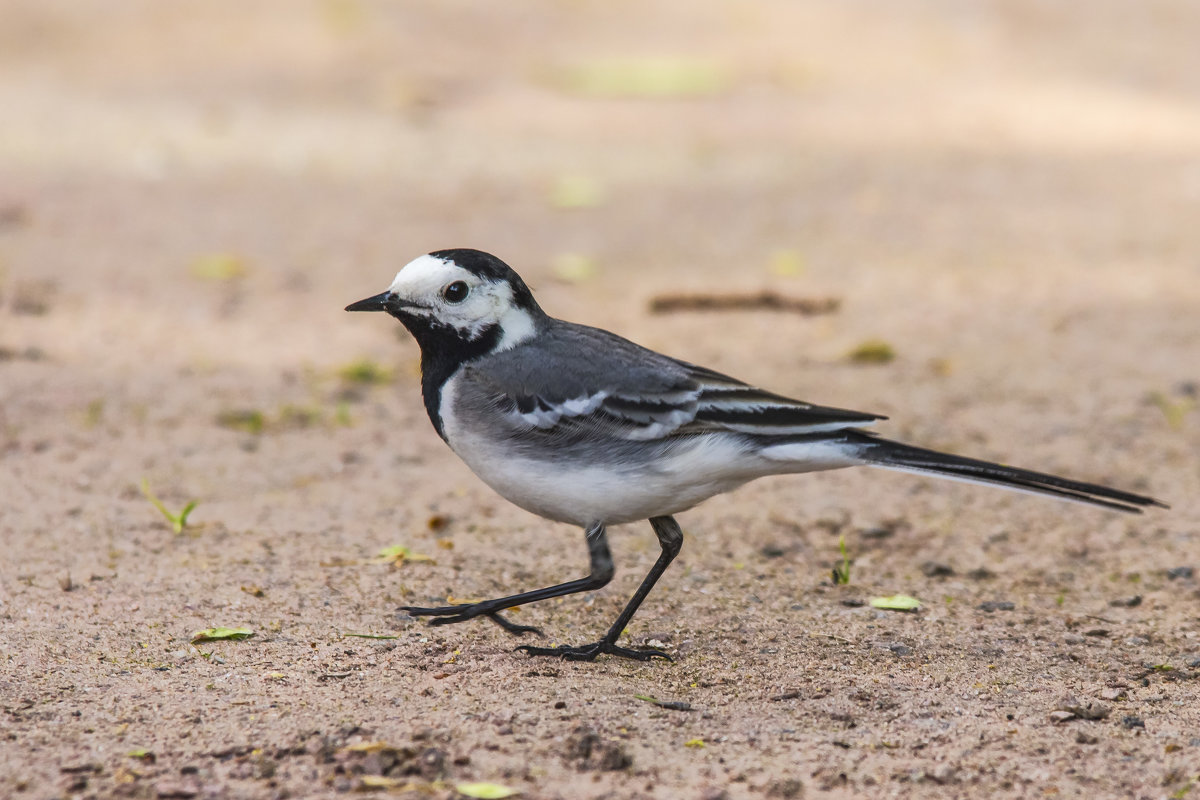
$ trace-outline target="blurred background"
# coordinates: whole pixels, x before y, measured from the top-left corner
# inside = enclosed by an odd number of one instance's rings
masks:
[[[227,422],[285,405],[326,421],[352,419],[324,380],[358,364],[413,381],[417,350],[387,319],[345,316],[343,305],[383,289],[406,261],[432,249],[467,245],[494,252],[522,273],[550,313],[623,331],[646,344],[813,401],[900,415],[899,431],[935,445],[987,441],[1000,414],[1012,440],[1042,437],[1041,408],[1060,408],[1068,440],[1106,409],[1178,420],[1194,405],[1200,260],[1200,6],[1185,0],[1098,0],[1085,6],[1021,0],[986,2],[550,2],[521,4],[331,0],[165,4],[146,0],[3,0],[0,33],[0,331],[9,431],[74,420],[115,434],[138,425],[193,426],[199,441]],[[837,307],[832,313],[649,314],[655,300],[677,293],[762,293]]]

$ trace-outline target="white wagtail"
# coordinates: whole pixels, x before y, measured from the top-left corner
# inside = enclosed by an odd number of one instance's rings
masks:
[[[431,616],[436,626],[485,616],[512,633],[541,632],[506,620],[499,611],[532,602],[602,588],[613,578],[613,565],[605,533],[607,525],[648,519],[661,545],[661,555],[603,639],[585,646],[521,647],[530,654],[589,661],[604,653],[642,660],[668,655],[658,650],[618,648],[616,641],[653,586],[680,550],[683,535],[672,515],[761,476],[869,465],[1043,494],[1127,512],[1162,503],[1148,496],[900,444],[862,430],[883,416],[814,405],[767,392],[720,373],[651,351],[609,332],[552,318],[541,309],[523,280],[500,259],[475,249],[450,249],[421,256],[402,268],[387,291],[348,306],[347,311],[387,311],[405,326],[421,347],[422,397],[435,430],[484,482],[515,505],[543,517],[585,528],[591,573],[585,578],[501,598],[457,606],[401,609],[413,616]]]

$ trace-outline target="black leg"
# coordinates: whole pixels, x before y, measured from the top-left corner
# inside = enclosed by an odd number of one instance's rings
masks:
[[[430,625],[443,625],[464,622],[483,615],[512,634],[532,633],[542,635],[540,630],[531,626],[518,625],[503,617],[497,612],[513,607],[550,598],[599,589],[608,584],[613,576],[614,568],[606,537],[605,527],[601,524],[596,524],[585,531],[590,561],[590,575],[584,578],[540,589],[476,603],[435,608],[405,607],[399,609],[414,617],[425,616],[435,617]]]
[[[649,519],[662,549],[661,554],[617,619],[600,641],[584,646],[562,646],[555,648],[524,646],[517,648],[531,655],[560,657],[567,660],[582,661],[592,661],[600,654],[608,654],[645,661],[658,657],[671,660],[668,654],[656,649],[635,650],[616,646],[616,642],[649,592],[679,552],[682,544],[682,532],[673,517],[666,516]]]

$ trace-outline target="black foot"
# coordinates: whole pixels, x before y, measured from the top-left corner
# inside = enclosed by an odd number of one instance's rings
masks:
[[[487,610],[486,603],[476,603],[463,605],[431,608],[413,607],[402,607],[398,609],[413,617],[432,616],[430,624],[436,626],[465,622],[481,616],[486,617],[505,630],[515,635],[530,633],[544,637],[542,631],[535,627],[514,623],[500,615],[499,612]]]
[[[668,661],[674,661],[667,653],[656,649],[647,649],[637,650],[620,647],[605,641],[601,641],[592,644],[580,646],[562,646],[551,648],[524,645],[514,648],[533,656],[548,656],[570,661],[594,661],[599,655],[606,654],[641,661],[648,661],[654,658],[662,658]]]

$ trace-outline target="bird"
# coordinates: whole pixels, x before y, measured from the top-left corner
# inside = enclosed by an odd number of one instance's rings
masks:
[[[680,551],[684,534],[673,516],[760,477],[867,465],[1040,494],[1128,513],[1165,504],[1151,497],[1052,475],[939,452],[886,439],[865,428],[886,419],[880,415],[812,404],[767,391],[719,372],[647,349],[611,332],[555,318],[544,312],[519,274],[494,255],[472,248],[431,251],[404,265],[386,291],[345,307],[352,312],[387,312],[406,328],[420,348],[422,402],[436,432],[482,481],[507,500],[540,517],[584,529],[590,572],[583,578],[495,599],[441,607],[405,606],[399,610],[437,626],[487,618],[512,634],[542,634],[536,627],[515,624],[500,612],[528,603],[602,588],[613,578],[614,566],[606,535],[608,526],[648,520],[661,548],[659,556],[613,624],[598,641],[584,645],[520,646],[529,655],[590,662],[603,654],[643,661],[671,656],[657,648],[626,648],[616,643],[645,598]]]

